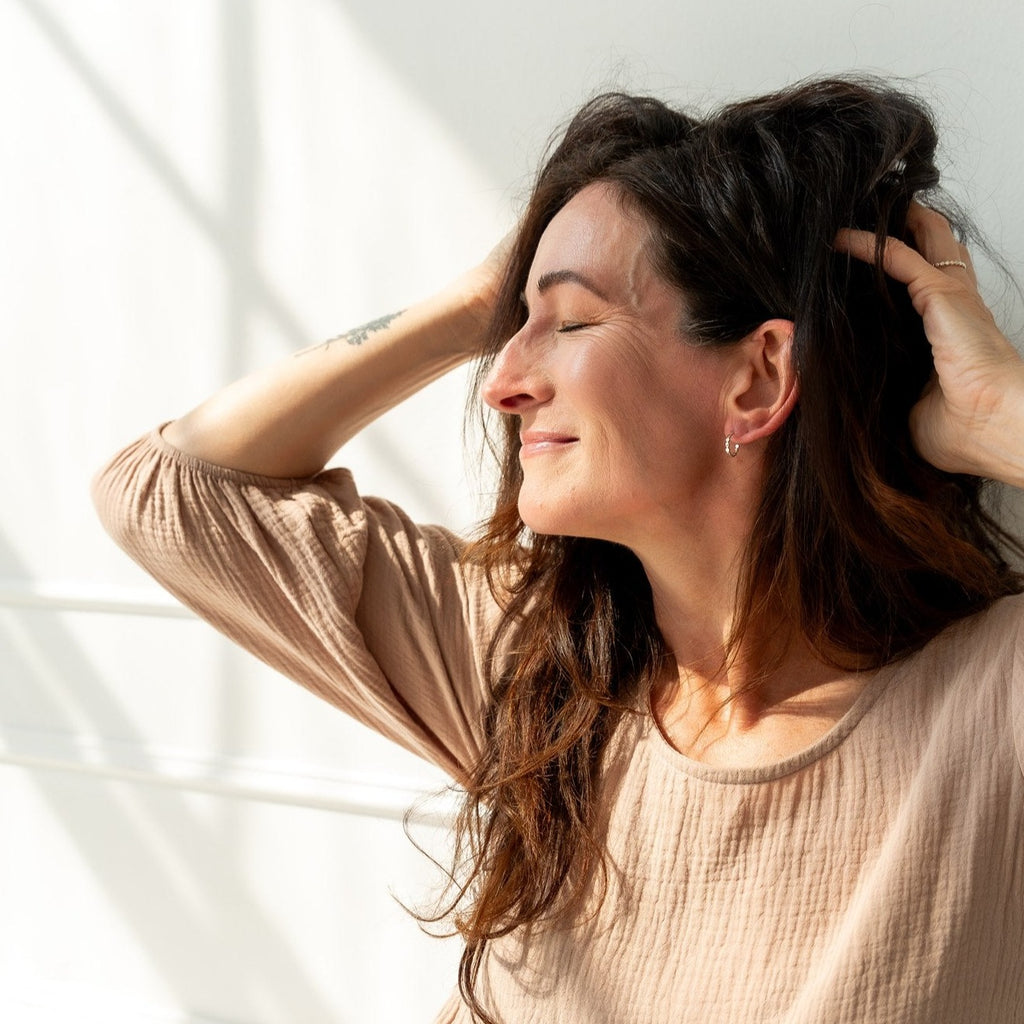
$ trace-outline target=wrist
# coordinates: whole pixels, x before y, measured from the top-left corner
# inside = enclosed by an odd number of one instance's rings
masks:
[[[451,321],[453,341],[458,344],[463,355],[467,358],[474,358],[482,352],[490,325],[495,305],[499,283],[492,271],[484,264],[462,274],[443,290],[439,298],[446,308]]]

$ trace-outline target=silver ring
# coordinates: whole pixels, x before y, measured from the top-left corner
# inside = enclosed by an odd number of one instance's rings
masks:
[[[966,262],[956,259],[951,260],[941,260],[932,264],[934,267],[939,268],[955,266],[964,269],[968,269]]]

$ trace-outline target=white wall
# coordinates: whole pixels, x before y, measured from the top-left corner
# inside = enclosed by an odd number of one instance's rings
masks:
[[[546,134],[584,97],[605,86],[655,91],[679,102],[710,101],[768,89],[810,73],[861,67],[915,77],[946,123],[949,182],[1016,266],[1024,265],[1024,96],[1019,76],[1024,9],[1016,0],[887,2],[528,1],[499,6],[476,0],[388,3],[383,0],[7,0],[0,8],[0,322],[5,370],[0,376],[5,498],[0,509],[0,1018],[15,1024],[73,1020],[309,1024],[429,1020],[454,980],[455,946],[423,938],[388,893],[422,901],[434,877],[397,822],[412,794],[443,782],[182,615],[99,532],[86,498],[89,475],[112,450],[245,370],[400,306],[438,286],[484,252],[508,226]],[[458,446],[463,380],[445,380],[359,438],[347,455],[367,491],[386,492],[419,517],[465,526],[476,514]],[[436,844],[444,840],[428,813],[422,836]]]

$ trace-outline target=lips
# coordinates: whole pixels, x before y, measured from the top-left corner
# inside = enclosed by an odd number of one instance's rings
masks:
[[[531,430],[521,432],[520,439],[521,443],[520,456],[528,456],[565,450],[569,446],[579,441],[576,436],[558,432]]]

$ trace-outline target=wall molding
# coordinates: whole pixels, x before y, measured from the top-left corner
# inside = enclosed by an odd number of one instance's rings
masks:
[[[136,740],[114,739],[97,734],[33,729],[4,725],[0,729],[0,764],[35,771],[63,772],[105,780],[158,786],[170,789],[400,821],[406,818],[417,824],[449,827],[457,812],[458,798],[452,791],[439,794],[405,778],[354,772],[326,772],[319,766],[171,748]],[[87,583],[32,581],[0,578],[0,608],[145,616],[166,619],[196,619],[195,615],[169,595],[153,589],[135,589]]]
[[[98,735],[5,726],[0,733],[0,764],[35,771],[70,773],[99,780],[149,785],[186,792],[201,793],[228,798],[280,804],[402,822],[407,814],[411,823],[449,828],[460,803],[455,791],[434,792],[407,778],[356,772],[326,772],[314,765],[182,750],[131,740],[112,739]]]
[[[38,610],[86,612],[109,614],[134,615],[162,618],[181,618],[194,619],[195,615],[169,595],[156,589],[129,588],[103,584],[58,581],[48,582],[0,578],[0,607],[7,607]]]

